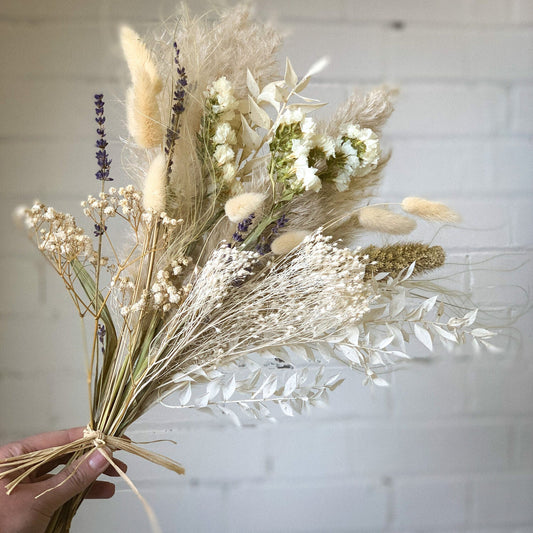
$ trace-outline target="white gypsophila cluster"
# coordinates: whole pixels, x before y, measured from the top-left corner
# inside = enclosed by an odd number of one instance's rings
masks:
[[[84,214],[89,218],[100,225],[105,224],[106,219],[114,217],[118,215],[122,216],[135,226],[139,222],[143,222],[146,226],[150,226],[154,221],[159,219],[164,226],[174,227],[183,221],[169,217],[165,212],[158,213],[152,209],[144,209],[142,198],[142,193],[131,184],[127,186],[119,188],[112,187],[106,192],[102,192],[96,197],[89,195],[86,201],[81,202]]]
[[[190,291],[191,285],[179,286],[178,279],[190,262],[190,258],[181,258],[183,259],[171,261],[169,269],[159,270],[156,275],[156,282],[152,285],[151,289],[153,297],[154,308],[167,312],[179,305]]]
[[[141,298],[140,296],[139,300],[130,305],[125,305],[120,308],[120,312],[123,317],[125,317],[153,308],[153,293],[149,290],[146,289],[142,291]]]
[[[336,150],[345,156],[346,162],[344,167],[340,173],[336,176],[335,181],[338,190],[343,191],[347,189],[352,177],[360,177],[365,175],[377,167],[381,153],[380,143],[378,136],[369,128],[361,128],[355,124],[350,124],[344,128],[343,134],[337,138],[336,145]]]
[[[56,264],[70,261],[76,258],[90,259],[95,255],[91,238],[85,234],[82,228],[78,227],[73,216],[67,213],[62,213],[37,201],[31,208],[19,210],[18,215],[23,221],[27,228],[35,233],[39,250],[49,257]]]

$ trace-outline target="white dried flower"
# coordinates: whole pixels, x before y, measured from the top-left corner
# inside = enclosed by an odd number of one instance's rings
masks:
[[[403,210],[411,214],[418,216],[427,220],[443,222],[457,223],[461,220],[460,215],[444,204],[439,202],[431,201],[417,197],[407,197],[403,199],[401,206]]]
[[[225,144],[230,144],[232,145],[236,143],[236,136],[235,132],[231,126],[228,122],[223,122],[217,126],[216,132],[212,138],[213,142],[218,145]]]
[[[300,123],[305,118],[305,114],[300,107],[287,109],[281,116],[280,119],[280,123],[289,125],[295,123]]]
[[[245,219],[253,213],[257,213],[261,208],[265,200],[265,196],[263,194],[255,192],[248,192],[235,196],[227,201],[225,205],[225,210],[226,214],[231,221],[235,223],[238,223]]]
[[[411,233],[416,228],[416,222],[411,218],[398,214],[392,212],[386,209],[371,206],[367,206],[359,210],[358,214],[359,222],[363,228],[372,231],[376,231],[396,235],[403,235]]]
[[[296,230],[294,231],[289,231],[284,233],[278,237],[272,242],[271,247],[272,252],[276,255],[283,255],[288,253],[301,243],[306,237],[310,235],[310,232],[301,230]]]
[[[235,154],[232,148],[227,145],[218,145],[215,150],[213,155],[216,161],[221,165],[228,163],[233,161]]]
[[[153,160],[147,173],[143,194],[143,202],[145,210],[153,210],[156,212],[164,211],[166,203],[167,162],[164,153],[159,153]]]

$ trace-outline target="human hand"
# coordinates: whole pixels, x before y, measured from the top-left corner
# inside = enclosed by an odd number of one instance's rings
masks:
[[[11,479],[0,479],[0,532],[5,533],[44,533],[54,511],[73,497],[90,487],[86,497],[91,498],[106,499],[112,497],[115,491],[114,483],[96,480],[101,473],[111,476],[119,476],[115,470],[97,449],[86,461],[81,458],[54,475],[49,472],[60,464],[66,463],[69,457],[65,456],[33,472],[26,481],[18,485],[10,495],[6,494],[5,487]],[[62,446],[83,437],[83,428],[72,428],[33,436],[0,447],[0,460],[53,446]],[[113,460],[122,471],[126,471],[127,467],[121,460]],[[36,499],[36,496],[51,488],[54,488]],[[110,451],[106,449],[107,454],[111,455]],[[56,486],[65,480],[64,484]]]

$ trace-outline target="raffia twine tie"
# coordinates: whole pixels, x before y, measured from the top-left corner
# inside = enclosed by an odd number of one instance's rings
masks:
[[[68,454],[87,451],[67,478],[53,487],[37,495],[36,499],[60,486],[73,476],[77,470],[91,455],[97,451],[102,454],[118,474],[128,485],[142,503],[144,507],[154,533],[161,533],[155,514],[151,507],[124,471],[116,464],[108,450],[113,451],[121,450],[138,456],[180,474],[184,474],[185,470],[180,464],[162,455],[138,446],[128,439],[121,437],[107,435],[100,430],[95,430],[89,424],[83,431],[83,437],[65,445],[52,447],[27,453],[14,457],[7,458],[0,461],[0,466],[6,466],[7,470],[0,472],[0,479],[16,474],[16,478],[6,485],[6,493],[10,494],[18,485],[34,472],[46,464]],[[165,441],[169,439],[164,439],[146,442],[142,442],[137,444],[146,444]]]

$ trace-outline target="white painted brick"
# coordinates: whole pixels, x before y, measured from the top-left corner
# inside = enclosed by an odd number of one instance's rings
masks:
[[[489,31],[481,30],[470,33],[467,47],[468,53],[468,72],[470,77],[476,80],[480,79],[501,80],[509,81],[514,80],[530,80],[533,76],[533,54],[527,52],[533,50],[533,30],[519,30],[515,29],[507,30],[498,30],[493,29]]]
[[[482,135],[500,132],[505,124],[506,95],[504,89],[492,86],[479,86],[411,84],[402,86],[395,113],[391,117],[387,130],[389,134],[405,136],[430,136],[449,135],[455,137],[465,135]]]
[[[79,207],[79,202],[90,192],[94,194],[97,190],[98,183],[94,176],[97,169],[94,146],[96,138],[96,133],[93,140],[88,138],[82,141],[34,140],[23,140],[5,141],[0,143],[0,172],[5,178],[2,183],[4,202],[15,206],[23,203],[29,205],[35,198],[52,203],[57,201],[58,196],[71,195],[73,200],[73,206]],[[110,133],[108,152],[113,160],[112,167],[112,174],[115,180],[122,185],[128,182],[120,163],[123,146],[114,133]]]
[[[516,199],[513,204],[512,219],[512,244],[520,246],[526,246],[530,248],[533,243],[533,200],[530,195],[526,195],[522,198]]]
[[[518,526],[533,523],[533,476],[529,475],[497,476],[486,477],[474,483],[474,523],[478,525],[514,525]]]
[[[337,420],[369,418],[382,418],[390,415],[390,390],[387,388],[371,387],[363,385],[364,376],[359,372],[343,369],[342,376],[345,381],[333,392],[329,396],[329,402],[325,407],[312,409],[305,419],[314,420]],[[330,370],[333,375],[338,370]]]
[[[22,3],[15,0],[5,0],[0,6],[0,15],[6,19],[18,21],[32,21],[36,22],[45,21],[106,21],[110,19],[116,22],[147,20],[158,23],[177,12],[178,5],[172,0],[161,0],[156,6],[140,0],[94,0],[89,3],[82,0],[48,0],[45,5],[37,0],[27,0]],[[192,13],[202,13],[222,4],[231,5],[238,2],[234,0],[221,1],[217,0],[207,1],[203,0],[188,3]]]
[[[52,428],[50,413],[50,400],[53,390],[51,390],[49,376],[45,374],[16,375],[1,373],[0,378],[0,418],[2,422],[0,428],[0,435],[4,442],[16,440],[32,434],[48,431]]]
[[[504,248],[509,246],[511,239],[510,235],[512,222],[511,217],[512,202],[508,202],[504,199],[493,198],[481,199],[474,197],[451,200],[448,204],[462,216],[462,222],[456,226],[443,228],[440,232],[436,244],[442,245],[446,250],[465,249],[474,253],[478,248]],[[446,202],[445,198],[436,198]]]
[[[0,314],[4,316],[32,316],[34,313],[35,305],[42,297],[42,289],[41,284],[43,280],[42,275],[41,265],[37,260],[33,260],[22,257],[0,257],[0,262],[1,282],[0,289],[2,296],[0,303]]]
[[[329,424],[316,427],[299,424],[295,420],[291,420],[292,424],[284,424],[280,427],[270,428],[266,433],[267,448],[273,476],[281,478],[314,478],[335,476],[340,477],[346,476],[349,471],[348,453],[349,455],[348,441],[345,424]]]
[[[180,531],[199,533],[222,533],[227,532],[223,490],[218,487],[194,487],[152,484],[146,487],[139,485],[139,490],[153,508],[162,531],[168,533]],[[112,500],[89,500],[84,502],[74,520],[73,529],[80,533],[93,533],[96,528],[103,533],[112,533],[120,531],[133,531],[140,532],[151,531],[148,519],[141,503],[130,489],[122,489],[116,493]]]
[[[64,140],[85,139],[95,139],[93,100],[95,92],[101,92],[105,94],[108,138],[116,138],[120,135],[125,135],[123,106],[117,102],[123,99],[123,90],[115,85],[99,80],[78,81],[56,80],[12,81],[8,84],[0,84],[0,100],[9,101],[10,105],[4,107],[3,118],[0,124],[0,136],[6,138],[44,138]],[[92,170],[87,174],[92,175]]]
[[[63,322],[59,323],[42,313],[36,313],[35,316],[13,317],[2,318],[0,322],[0,335],[2,342],[4,354],[0,362],[0,371],[22,373],[40,372],[52,374],[59,371],[78,371],[84,368],[81,334],[78,320],[74,319],[67,324]]]
[[[528,24],[533,23],[533,5],[530,0],[513,0],[513,22],[521,24]]]
[[[519,424],[517,429],[516,452],[516,460],[515,467],[520,471],[533,471],[533,420],[530,419],[530,421]]]
[[[399,419],[393,424],[375,424],[371,425],[353,424],[351,431],[351,460],[354,473],[413,474],[445,474],[504,470],[509,465],[509,429],[508,425],[474,421],[452,422],[412,423]]]
[[[491,144],[491,163],[494,167],[495,181],[495,187],[498,191],[514,193],[514,192],[529,193],[533,192],[533,141],[529,139],[516,138],[508,139],[496,139]]]
[[[462,22],[467,15],[467,7],[465,2],[461,1],[454,3],[453,9],[450,8],[450,2],[445,0],[433,0],[430,2],[423,0],[403,0],[400,2],[393,0],[382,0],[378,2],[368,2],[364,0],[345,0],[347,16],[356,22],[369,20],[388,21],[423,22],[439,23],[458,22]]]
[[[481,306],[513,306],[516,314],[523,311],[528,302],[526,293],[531,290],[533,267],[531,263],[533,256],[532,252],[509,252],[503,255],[492,252],[474,254],[471,259],[471,289],[475,297],[476,303]]]
[[[26,235],[26,231],[22,225],[14,220],[14,212],[18,206],[30,204],[34,197],[29,195],[29,200],[23,195],[12,195],[2,194],[0,197],[0,240],[2,248],[2,255],[15,257],[19,258],[26,257],[31,260],[35,258],[34,253],[35,251],[33,246]]]
[[[343,20],[344,10],[344,0],[336,0],[325,2],[322,0],[306,0],[305,5],[300,2],[289,2],[282,0],[270,0],[266,2],[257,3],[257,17],[260,21],[274,17],[277,28],[282,21],[287,19],[304,20],[318,20],[324,23],[331,21],[337,22]]]
[[[190,479],[205,480],[247,479],[264,477],[266,473],[266,452],[264,434],[260,429],[248,428],[222,427],[213,424],[208,428],[196,428],[192,429],[172,427],[168,428],[161,428],[157,431],[137,430],[135,425],[126,433],[134,440],[146,441],[164,438],[173,440],[177,442],[177,446],[171,443],[161,443],[156,445],[158,452],[171,457],[182,463]],[[142,479],[151,479],[176,475],[171,472],[165,472],[151,464],[141,460],[131,460],[132,464],[139,464],[136,468],[137,476]]]
[[[441,356],[443,360],[436,362],[431,360],[425,364],[417,363],[407,365],[395,373],[391,392],[392,394],[393,411],[396,416],[431,417],[429,418],[457,415],[463,413],[466,405],[466,364],[464,360],[443,361],[447,356]]]
[[[50,400],[50,415],[52,427],[57,428],[84,426],[89,422],[90,418],[88,389],[86,373],[84,368],[83,353],[78,352],[71,354],[63,354],[68,361],[69,356],[78,360],[79,364],[78,368],[68,373],[65,369],[56,371],[53,375],[49,376],[48,380],[50,387],[54,392]]]
[[[455,194],[459,195],[490,189],[492,172],[491,163],[491,145],[485,141],[446,139],[426,139],[422,138],[404,140],[400,137],[392,140],[392,157],[385,171],[385,180],[381,191],[385,193],[394,193],[402,197],[408,194],[424,196],[431,195],[446,195]],[[522,167],[520,158],[516,163],[516,167]],[[501,159],[505,159],[502,154]]]
[[[116,23],[107,23],[103,21],[97,24],[77,23],[64,24],[20,23],[0,21],[0,46],[4,52],[0,57],[0,67],[4,75],[27,79],[30,72],[32,78],[68,77],[99,78],[112,76],[122,69],[126,75],[127,68],[118,51],[118,34]]]
[[[322,532],[340,530],[352,531],[367,530],[375,531],[385,525],[387,498],[387,489],[373,482],[337,482],[333,482],[292,484],[288,486],[283,484],[272,484],[245,486],[230,490],[228,497],[228,510],[230,518],[230,531],[237,533],[245,531],[277,533],[286,532]]]
[[[28,0],[22,3],[15,0],[5,0],[0,7],[0,15],[6,19],[25,20],[58,19],[84,19],[100,15],[104,2],[97,0],[89,4],[83,0],[51,0],[45,5],[38,0]]]
[[[509,22],[511,18],[511,0],[468,0],[468,11],[466,20],[471,23],[476,25],[483,24],[492,24],[501,25]]]
[[[330,80],[354,83],[371,80],[381,80],[384,72],[384,60],[383,29],[371,27],[358,28],[356,32],[353,27],[346,25],[327,26],[317,23],[309,22],[296,24],[289,27],[290,32],[281,50],[280,57],[289,56],[297,73],[303,76],[307,71],[313,62],[324,56],[330,56],[332,62],[325,70],[315,76],[314,80]]]
[[[514,87],[511,96],[511,125],[512,131],[516,133],[529,134],[533,133],[533,85],[523,85]]]
[[[404,31],[392,31],[388,44],[388,68],[387,75],[394,80],[401,80],[413,78],[432,79],[430,78],[445,79],[465,77],[466,71],[466,37],[465,32],[455,28],[449,29],[410,27],[408,26]]]
[[[313,117],[318,120],[322,119],[327,120],[336,109],[338,107],[345,102],[349,95],[346,85],[331,83],[315,83],[311,82],[306,89],[302,91],[302,95],[308,97],[315,99],[327,104],[327,105],[313,112]],[[306,74],[302,70],[301,75]]]
[[[394,525],[399,528],[409,528],[413,530],[426,531],[430,528],[443,527],[457,527],[464,526],[467,518],[467,498],[468,488],[466,480],[459,480],[443,478],[420,478],[416,477],[411,479],[400,479],[394,481]]]
[[[481,361],[479,364],[473,365],[469,373],[469,391],[471,396],[469,408],[476,414],[493,415],[526,415],[531,413],[531,406],[533,402],[533,389],[532,385],[533,375],[533,369],[526,366],[523,360],[518,359],[509,362],[503,361],[499,363],[485,364]]]
[[[136,21],[148,21],[152,23],[160,24],[161,22],[170,20],[174,14],[180,14],[180,4],[172,0],[162,0],[155,5],[141,0],[105,0],[104,15],[120,22],[127,20]],[[239,3],[239,0],[196,0],[193,2],[186,2],[187,7],[189,8],[192,14],[201,15],[207,13],[210,19],[214,18],[215,14],[212,9],[223,8]]]

